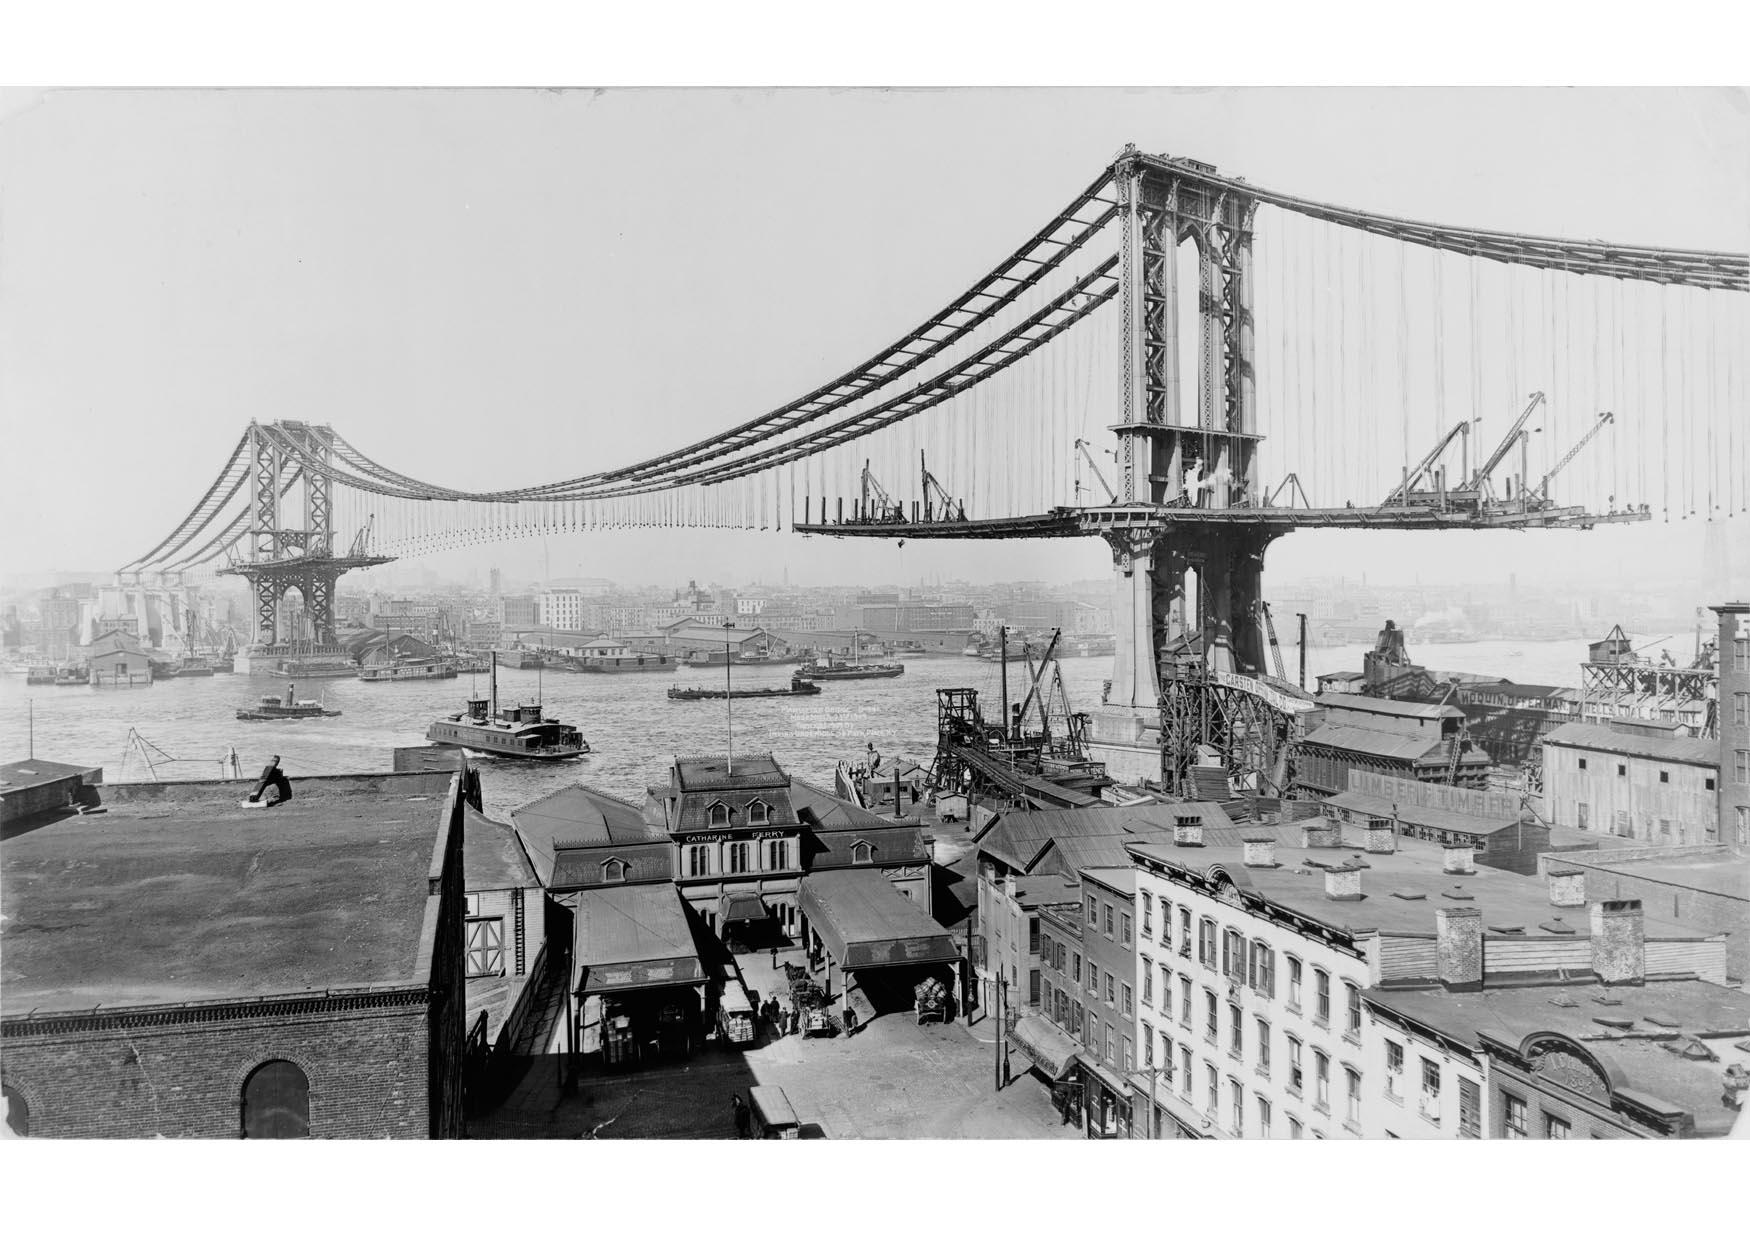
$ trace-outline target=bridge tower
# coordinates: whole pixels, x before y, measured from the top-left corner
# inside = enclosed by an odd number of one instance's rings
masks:
[[[256,633],[248,655],[259,659],[292,652],[291,635],[279,632],[279,604],[289,589],[297,588],[302,596],[317,648],[337,648],[333,602],[337,579],[347,570],[389,563],[394,557],[372,555],[360,544],[337,556],[334,551],[332,484],[328,469],[334,453],[334,433],[329,426],[283,420],[266,426],[251,422],[247,437],[249,509],[245,542],[247,558],[219,570],[248,580],[255,600]],[[286,527],[282,502],[298,479],[303,481],[303,527]]]
[[[1233,674],[1254,678],[1265,671],[1265,646],[1259,609],[1265,550],[1282,531],[1233,521],[1227,515],[1235,506],[1258,503],[1256,398],[1253,353],[1252,226],[1258,200],[1231,185],[1206,179],[1213,167],[1193,161],[1140,156],[1131,146],[1114,166],[1120,207],[1121,419],[1112,429],[1118,437],[1119,503],[1131,511],[1101,532],[1112,548],[1117,578],[1115,675],[1105,703],[1092,714],[1091,752],[1118,779],[1173,779],[1174,756],[1163,753],[1177,696]],[[1195,374],[1181,375],[1180,247],[1193,246],[1197,291]],[[1153,520],[1148,508],[1173,519]]]

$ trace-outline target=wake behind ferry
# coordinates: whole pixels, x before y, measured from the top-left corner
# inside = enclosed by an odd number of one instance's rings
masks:
[[[468,698],[466,709],[433,722],[426,733],[428,741],[441,746],[462,748],[483,755],[517,759],[553,761],[575,758],[590,752],[590,747],[576,727],[543,717],[541,704],[519,705],[499,709],[496,680],[496,656],[491,663],[491,688],[489,698]]]

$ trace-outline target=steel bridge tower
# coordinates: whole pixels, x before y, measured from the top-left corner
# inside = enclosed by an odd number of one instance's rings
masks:
[[[333,461],[334,435],[330,426],[280,420],[271,432],[252,421],[247,435],[248,497],[247,558],[219,571],[246,578],[254,595],[256,620],[252,654],[290,653],[282,649],[292,635],[279,633],[278,604],[292,587],[300,590],[317,646],[336,646],[333,596],[338,578],[347,570],[389,563],[394,557],[371,555],[361,541],[339,556],[334,551],[332,480],[322,467]],[[281,502],[299,477],[304,483],[302,528],[286,528]],[[310,464],[288,458],[287,445],[293,445]]]

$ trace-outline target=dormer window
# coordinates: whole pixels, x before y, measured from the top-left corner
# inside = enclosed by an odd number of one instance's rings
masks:
[[[626,880],[626,863],[618,859],[610,859],[602,864],[601,869],[602,881],[606,883],[620,883]]]
[[[756,799],[747,806],[748,820],[751,825],[762,826],[767,824],[770,819],[770,807],[762,801]]]
[[[714,802],[708,808],[708,822],[713,827],[728,827],[730,820],[730,812],[728,806],[721,802]]]
[[[867,864],[872,861],[873,847],[869,842],[859,840],[853,843],[852,852],[854,864]]]

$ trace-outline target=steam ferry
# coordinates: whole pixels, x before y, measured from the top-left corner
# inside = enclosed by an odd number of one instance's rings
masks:
[[[491,690],[489,698],[468,698],[465,710],[436,720],[428,727],[427,740],[441,746],[462,748],[473,754],[522,760],[557,761],[579,757],[592,751],[577,727],[544,717],[540,703],[499,708],[496,681],[496,658],[491,664]]]

